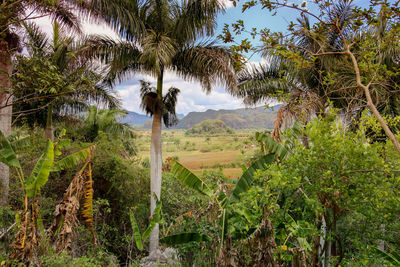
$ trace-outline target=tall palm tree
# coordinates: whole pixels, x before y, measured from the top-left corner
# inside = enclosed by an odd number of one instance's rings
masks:
[[[25,113],[30,113],[29,123],[39,123],[45,125],[45,138],[53,140],[54,136],[52,123],[54,115],[69,114],[83,111],[96,102],[107,106],[114,109],[120,105],[119,101],[112,93],[110,89],[100,84],[102,77],[100,74],[96,73],[93,67],[87,67],[89,62],[87,58],[77,56],[84,47],[84,44],[66,34],[63,28],[57,22],[53,22],[53,38],[49,39],[46,34],[40,31],[39,27],[33,24],[24,23],[24,27],[27,33],[25,42],[29,52],[27,57],[23,56],[17,57],[16,72],[22,74],[13,79],[14,101],[19,104],[14,108],[14,114],[21,115]],[[49,84],[48,79],[39,79],[36,77],[28,77],[27,73],[31,72],[31,69],[27,69],[26,62],[38,60],[40,65],[47,60],[50,65],[49,69],[54,77],[59,76],[59,82]],[[33,100],[29,101],[29,98],[41,100]],[[42,66],[46,69],[46,64]],[[24,98],[29,95],[28,99]]]
[[[112,26],[119,32],[123,41],[115,41],[109,38],[97,37],[92,39],[92,48],[87,53],[97,53],[103,61],[110,64],[109,69],[108,82],[113,83],[122,81],[137,73],[145,73],[157,78],[156,97],[158,103],[163,103],[163,80],[167,71],[172,71],[188,81],[198,81],[206,92],[210,92],[212,85],[219,83],[224,85],[230,91],[236,90],[236,79],[231,60],[231,54],[225,49],[216,45],[212,42],[199,42],[200,38],[210,36],[214,33],[216,15],[224,9],[218,0],[163,0],[147,1],[133,0],[129,1],[121,0],[114,5],[108,3],[93,5],[94,11],[112,22]],[[162,119],[162,112],[160,108],[151,110],[153,117],[151,144],[151,175],[151,193],[159,198],[161,191],[162,149],[161,143]],[[150,239],[150,252],[154,251],[158,248],[159,238],[158,224],[152,232]],[[151,201],[151,215],[155,209],[156,201],[152,196]],[[115,9],[118,4],[125,9]]]
[[[49,15],[58,21],[76,30],[79,30],[79,24],[76,17],[71,11],[71,4],[78,4],[83,1],[77,0],[56,0],[52,1],[42,0],[2,0],[0,6],[0,96],[0,130],[6,135],[10,134],[11,130],[11,126],[12,106],[10,102],[10,78],[12,71],[12,67],[11,58],[13,54],[21,49],[19,37],[14,30],[21,26],[21,22],[37,17]],[[9,184],[9,168],[1,163],[0,166],[0,172],[1,192],[0,205],[2,206],[7,204]],[[81,10],[86,7],[80,5]]]

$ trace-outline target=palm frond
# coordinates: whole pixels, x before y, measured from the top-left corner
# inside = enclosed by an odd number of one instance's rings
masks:
[[[163,34],[156,32],[150,29],[141,43],[143,50],[139,60],[147,71],[154,75],[160,75],[163,68],[170,65],[173,57],[176,53],[176,49],[174,40]]]
[[[125,80],[135,73],[143,71],[143,66],[140,60],[143,51],[133,42],[121,41],[117,41],[105,36],[91,36],[85,39],[85,49],[79,52],[78,56],[80,57],[98,59],[104,64],[108,64],[107,75],[104,79],[105,84],[110,85],[116,85],[114,84]]]
[[[66,1],[30,1],[30,4],[33,9],[39,13],[44,14],[49,14],[52,19],[58,21],[62,25],[64,25],[77,32],[81,34],[81,28],[80,21],[76,15],[72,11],[70,4]]]
[[[110,135],[117,135],[128,138],[133,138],[133,128],[128,124],[123,123],[119,122],[119,119],[127,115],[127,111],[123,110],[113,109],[115,110],[98,110],[96,106],[92,106],[89,110],[89,112],[84,122],[87,128],[94,132],[94,137],[97,137],[99,130]]]
[[[143,111],[148,115],[153,116],[153,115],[156,111],[160,109],[161,105],[161,101],[158,99],[157,94],[157,90],[155,87],[151,87],[151,85],[148,81],[140,80],[141,88],[140,87],[141,104],[140,106]]]
[[[136,40],[145,33],[145,26],[143,22],[143,16],[141,16],[140,12],[143,7],[148,1],[138,0],[115,0],[111,1],[107,0],[97,0],[85,1],[73,0],[74,2],[78,1],[81,11],[84,15],[88,15],[97,22],[98,21],[105,21],[123,38],[129,40]]]
[[[238,81],[239,85],[235,96],[243,99],[246,104],[254,105],[263,101],[280,97],[284,94],[286,94],[294,90],[298,90],[298,86],[294,79],[289,76],[288,68],[283,61],[273,60],[269,64],[263,65],[254,65],[238,73]]]
[[[40,30],[39,26],[33,23],[27,23],[25,22],[22,24],[25,30],[26,34],[26,41],[25,41],[28,46],[32,51],[32,53],[37,54],[43,56],[46,54],[46,50],[48,45],[48,39],[46,34]]]
[[[223,11],[223,7],[221,1],[215,0],[208,1],[198,0],[184,0],[174,11],[174,17],[175,17],[173,29],[171,36],[174,36],[178,43],[183,44],[194,41],[199,37],[206,36],[211,36],[214,34],[214,30],[216,26],[216,16],[219,12]]]
[[[173,87],[169,88],[168,92],[160,99],[158,96],[156,87],[151,87],[151,85],[148,81],[140,80],[141,86],[140,90],[141,100],[141,107],[144,112],[148,115],[153,116],[155,112],[160,111],[162,116],[163,122],[166,127],[170,127],[176,124],[178,120],[176,113],[177,98],[180,92],[178,88]]]
[[[163,98],[163,106],[162,115],[164,124],[166,127],[170,127],[174,125],[178,122],[178,118],[176,114],[176,110],[177,98],[180,92],[179,88],[171,87]]]
[[[198,81],[206,92],[210,92],[213,85],[220,84],[224,86],[230,92],[237,92],[237,82],[235,73],[232,66],[232,54],[225,48],[216,46],[212,43],[207,44],[203,44],[191,45],[184,47],[177,52],[172,61],[171,69],[177,72],[177,74],[186,80],[191,81]]]

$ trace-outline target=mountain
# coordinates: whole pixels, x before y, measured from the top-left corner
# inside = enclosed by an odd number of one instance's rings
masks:
[[[127,123],[136,126],[142,126],[146,124],[146,122],[150,121],[151,123],[152,119],[150,116],[149,116],[142,114],[137,113],[132,111],[128,111],[128,114],[123,118],[121,120],[122,123]],[[178,118],[181,119],[185,116],[182,114],[177,114]]]
[[[226,123],[230,127],[234,129],[243,129],[258,128],[273,129],[273,123],[276,117],[277,112],[281,105],[277,105],[271,108],[267,109],[263,107],[251,108],[244,108],[232,110],[214,110],[210,109],[204,112],[191,112],[182,119],[181,119],[177,125],[172,128],[179,129],[188,129],[197,124],[205,120],[211,119],[215,119],[220,120]]]
[[[197,124],[196,124],[185,132],[185,135],[194,135],[213,134],[230,134],[234,133],[233,129],[227,126],[226,123],[220,120],[216,120],[208,119],[210,120],[205,120]]]
[[[143,114],[135,113],[137,112],[128,111],[128,114],[123,118],[121,120],[122,123],[127,123],[135,126],[139,126],[144,125],[147,121],[152,120],[152,118]]]

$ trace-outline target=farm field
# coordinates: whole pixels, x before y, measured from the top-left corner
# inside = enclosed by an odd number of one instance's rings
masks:
[[[200,174],[206,170],[221,170],[227,177],[237,177],[241,175],[242,171],[241,165],[255,153],[258,147],[254,139],[254,134],[257,130],[238,130],[233,134],[229,135],[201,136],[185,136],[185,130],[177,130],[163,130],[163,159],[170,157],[178,159],[181,164],[188,168],[196,174]],[[143,160],[147,160],[150,155],[149,149],[150,147],[150,131],[138,131],[138,143],[139,155]]]

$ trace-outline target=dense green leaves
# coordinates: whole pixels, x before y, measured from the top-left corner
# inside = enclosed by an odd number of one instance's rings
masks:
[[[171,235],[169,235],[160,239],[160,242],[169,246],[175,245],[179,245],[191,242],[198,242],[209,241],[212,239],[207,235],[193,232],[189,232],[187,233],[182,233]]]

